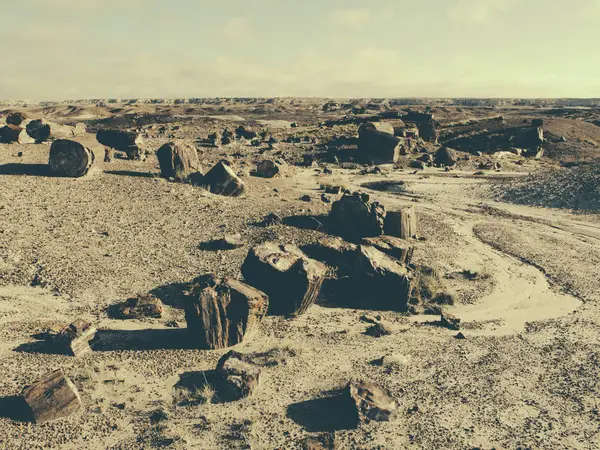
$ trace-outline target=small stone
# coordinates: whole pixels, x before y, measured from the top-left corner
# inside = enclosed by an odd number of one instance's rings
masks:
[[[366,330],[366,334],[377,338],[393,334],[391,329],[388,326],[381,322],[377,322],[377,323],[370,327]]]
[[[137,319],[145,317],[157,318],[161,318],[164,310],[163,304],[158,298],[151,294],[142,294],[128,299],[123,303],[115,306],[115,316],[122,319]]]
[[[345,391],[352,401],[356,408],[358,416],[360,422],[377,421],[390,421],[396,418],[397,406],[395,401],[386,390],[370,382],[360,380],[356,381],[354,380],[349,382]]]
[[[321,194],[321,200],[325,203],[331,203],[331,198],[325,194]]]
[[[440,320],[442,326],[452,330],[460,330],[460,324],[461,320],[455,316],[451,314],[443,312],[442,312]]]
[[[230,351],[220,359],[217,365],[217,370],[222,378],[222,384],[219,388],[219,394],[229,401],[238,400],[250,396],[258,387],[261,370],[259,367],[252,363],[242,354],[234,351]]]
[[[457,339],[461,340],[466,339],[466,336],[461,332],[459,332],[456,336],[455,334],[455,339]]]
[[[65,353],[75,357],[79,357],[91,351],[91,348],[89,342],[95,338],[97,331],[90,323],[82,319],[78,319],[69,325],[63,328],[54,339],[54,343]]]
[[[310,202],[312,201],[312,197],[311,199],[310,195],[306,194],[304,195],[299,199],[306,202]]]

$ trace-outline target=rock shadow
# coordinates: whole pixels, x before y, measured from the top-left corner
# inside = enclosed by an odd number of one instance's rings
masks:
[[[171,328],[173,329],[154,329],[132,330],[98,330],[96,337],[90,344],[93,351],[97,352],[120,351],[161,350],[165,349],[169,350],[188,349],[192,348],[187,337],[187,329]]]
[[[160,299],[163,304],[171,306],[179,309],[183,309],[183,297],[182,293],[189,287],[191,283],[181,282],[173,283],[160,286],[151,290],[150,293]]]
[[[29,407],[22,396],[8,396],[6,397],[0,397],[0,418],[4,418],[19,422],[33,422],[33,415]]]
[[[333,432],[339,430],[346,430],[358,428],[359,421],[358,414],[355,406],[349,396],[338,390],[339,391],[327,392],[325,397],[298,402],[288,406],[287,411],[287,416],[296,423],[302,426],[309,432]]]
[[[327,215],[298,215],[296,216],[290,216],[283,219],[283,224],[294,227],[299,229],[326,232],[328,228],[328,220],[329,220]]]
[[[159,175],[154,173],[144,172],[140,172],[124,170],[105,170],[104,173],[107,174],[121,176],[126,176],[142,178],[155,178],[159,177]]]
[[[231,402],[238,399],[231,396],[230,390],[227,389],[222,375],[216,370],[207,370],[205,371],[193,371],[181,373],[179,381],[174,386],[175,393],[174,398],[177,404],[181,406],[197,406],[206,403],[218,404]]]
[[[50,177],[54,176],[48,164],[31,164],[11,163],[0,165],[0,175],[10,175],[33,176],[37,176]]]

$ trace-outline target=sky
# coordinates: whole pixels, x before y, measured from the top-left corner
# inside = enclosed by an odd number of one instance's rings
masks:
[[[600,97],[600,0],[167,0],[0,0],[0,99],[51,100],[101,98],[271,97],[508,97]]]

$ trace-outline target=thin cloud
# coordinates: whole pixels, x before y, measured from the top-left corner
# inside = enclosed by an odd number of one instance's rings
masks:
[[[330,18],[333,24],[340,27],[361,28],[368,24],[371,19],[371,11],[364,8],[353,8],[351,9],[338,9],[330,12]]]
[[[251,24],[249,20],[243,17],[235,17],[228,20],[223,27],[222,31],[224,36],[228,39],[235,41],[247,39],[252,36],[252,29]]]
[[[447,14],[450,20],[457,23],[465,23],[480,24],[485,23],[493,19],[497,14],[505,11],[513,5],[514,0],[454,0],[447,11]]]

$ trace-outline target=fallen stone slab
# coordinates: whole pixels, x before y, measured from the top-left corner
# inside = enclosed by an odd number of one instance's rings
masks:
[[[305,313],[315,302],[327,273],[327,267],[323,264],[310,258],[294,245],[282,245],[277,243],[269,242],[253,248],[249,252],[241,268],[242,274],[247,282],[268,294],[270,303],[269,313],[276,315],[300,315]]]
[[[391,421],[395,419],[397,415],[397,403],[390,395],[388,391],[376,385],[376,384],[361,380],[351,380],[345,390],[345,395],[348,395],[356,409],[356,412],[361,423],[372,421]]]
[[[398,211],[388,211],[385,218],[384,227],[385,234],[403,239],[407,239],[415,237],[418,234],[417,229],[417,217],[415,208],[411,206],[402,208]]]
[[[203,178],[202,185],[213,194],[225,196],[237,197],[242,195],[245,191],[245,184],[234,172],[229,165],[219,161]]]
[[[234,351],[230,351],[219,359],[216,370],[222,378],[222,382],[218,393],[228,401],[235,401],[250,396],[255,391],[259,384],[261,369],[257,365],[253,364],[249,358],[242,354]]]
[[[374,247],[378,250],[398,260],[401,264],[408,265],[411,263],[413,252],[414,254],[414,246],[405,240],[394,236],[384,235],[376,237],[368,238],[363,239],[362,244],[369,245]]]
[[[193,347],[205,349],[213,349],[226,348],[237,344],[254,331],[265,315],[268,309],[269,299],[265,293],[240,281],[230,278],[221,279],[211,274],[196,279],[192,285],[184,294],[184,302],[185,316],[189,334]]]
[[[358,245],[347,242],[338,237],[327,237],[318,239],[317,243],[307,246],[305,250],[310,257],[326,264],[329,266],[338,268],[343,273],[347,272],[350,263],[355,253],[358,249]]]
[[[61,352],[75,357],[80,357],[90,352],[91,352],[90,342],[95,338],[97,331],[95,327],[90,323],[81,319],[77,319],[77,320],[65,327],[54,337],[53,342]]]
[[[24,389],[22,395],[25,401],[31,410],[33,420],[37,423],[41,423],[66,417],[77,411],[81,406],[81,401],[80,396],[75,386],[70,379],[65,376],[62,370],[59,369],[51,373]]]
[[[184,181],[193,173],[202,173],[197,152],[193,146],[182,143],[177,143],[171,142],[164,145],[157,150],[156,155],[158,159],[162,177],[169,179],[173,179],[176,181]]]
[[[94,154],[91,150],[79,143],[71,140],[60,139],[53,142],[50,149],[49,160],[49,165],[51,170],[56,176],[73,177],[80,177],[86,175],[94,162]]]
[[[361,238],[378,236],[384,234],[384,226],[386,214],[385,208],[377,202],[371,202],[368,194],[355,192],[351,194],[345,192],[341,199],[333,203],[329,216],[332,228],[339,235],[350,240],[360,240]]]
[[[115,306],[113,309],[113,313],[114,317],[124,319],[157,318],[161,318],[164,311],[164,307],[160,299],[151,294],[142,294],[128,299],[124,302]]]

